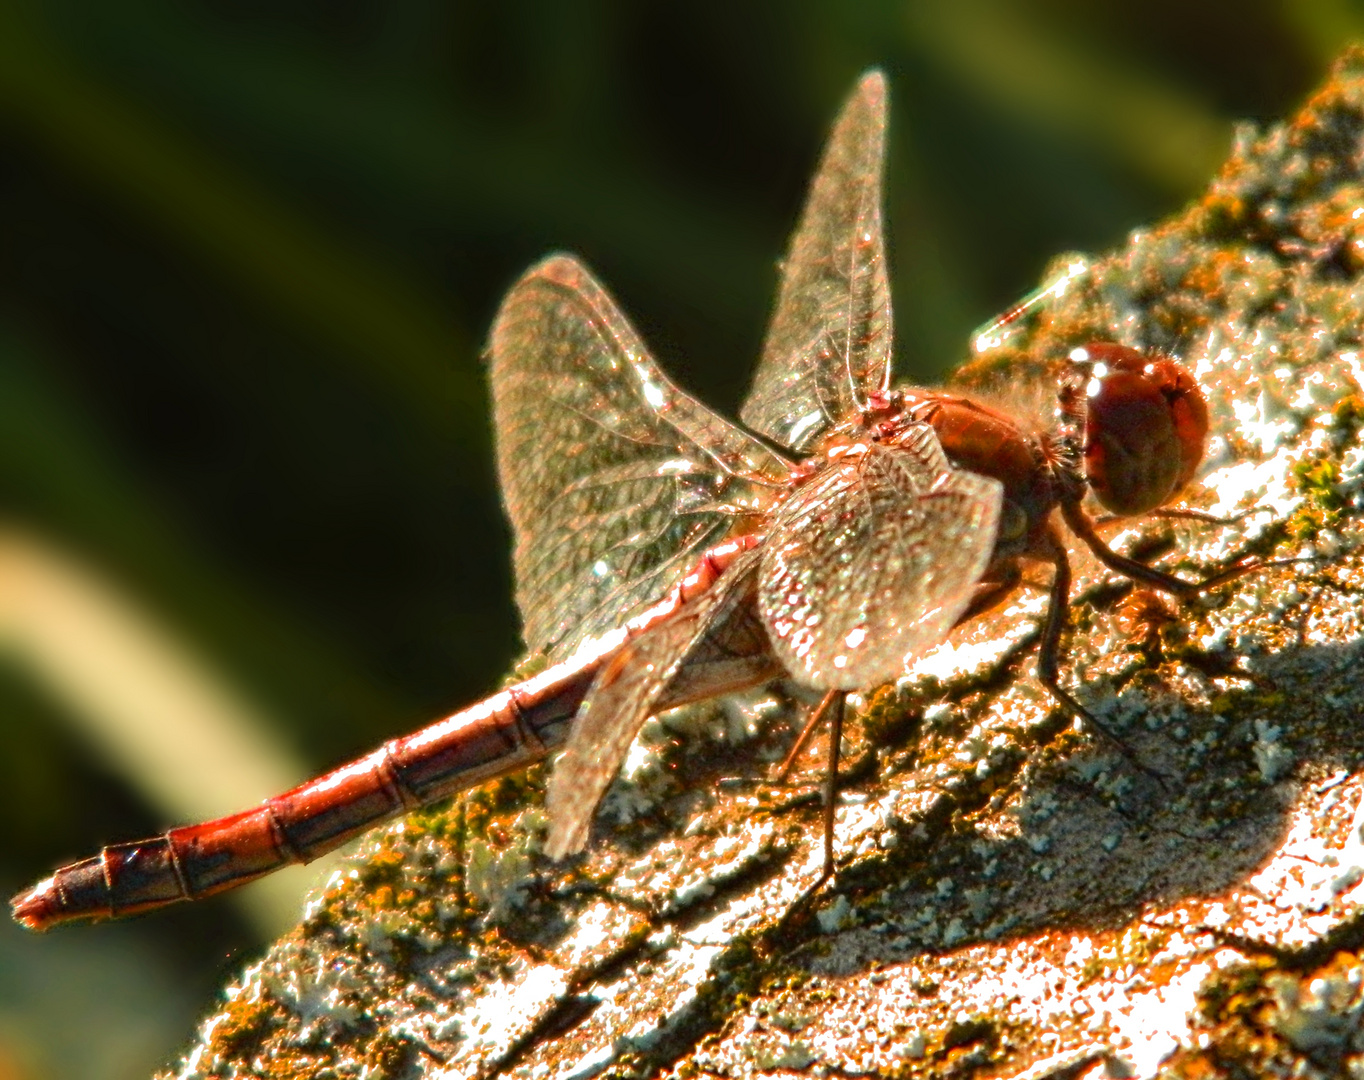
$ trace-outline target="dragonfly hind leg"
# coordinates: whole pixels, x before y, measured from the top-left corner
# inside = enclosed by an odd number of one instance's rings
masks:
[[[834,874],[834,831],[837,789],[837,776],[841,750],[842,729],[847,692],[835,689],[828,691],[809,717],[782,763],[775,772],[770,782],[777,783],[784,782],[795,762],[808,745],[810,739],[827,717],[830,725],[830,741],[826,771],[822,788],[823,800],[823,836],[824,858],[821,875],[814,888],[818,888]]]
[[[830,740],[826,774],[823,789],[823,841],[824,857],[821,875],[817,885],[821,885],[832,877],[835,871],[834,858],[834,833],[837,795],[838,791],[838,769],[841,751],[842,728],[847,694],[843,691],[830,691],[825,701],[832,699],[829,715],[830,719]]]
[[[771,775],[769,783],[780,785],[786,781],[795,763],[806,748],[810,740],[824,720],[835,698],[842,691],[830,690],[810,714],[787,754],[779,766]]]

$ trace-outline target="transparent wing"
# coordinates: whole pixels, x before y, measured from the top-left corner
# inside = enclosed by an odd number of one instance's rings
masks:
[[[548,786],[546,806],[551,825],[545,851],[555,859],[583,849],[595,808],[614,777],[641,725],[653,713],[690,701],[729,692],[760,683],[781,674],[756,611],[756,574],[760,548],[738,559],[711,588],[689,602],[674,616],[639,635],[599,674],[575,719],[566,749],[556,764]]]
[[[995,542],[1002,489],[997,481],[951,467],[930,427],[911,428],[903,443],[888,447],[877,443],[837,460],[795,492],[776,512],[762,555],[758,603],[776,655],[797,679],[819,688],[865,689],[893,680],[903,672],[907,658],[942,640],[968,604],[975,585],[988,566]]]
[[[868,393],[888,387],[893,328],[884,249],[881,207],[887,94],[883,75],[874,71],[866,74],[836,120],[784,263],[777,302],[754,381],[739,417],[750,427],[795,450],[807,450],[824,430],[852,416],[866,401]]]
[[[506,295],[495,321],[490,342],[491,383],[499,473],[505,506],[513,528],[516,590],[527,646],[558,660],[585,639],[614,627],[662,596],[702,551],[723,539],[737,517],[757,512],[770,502],[769,489],[783,484],[790,467],[779,455],[679,390],[663,375],[614,303],[583,266],[569,257],[555,256],[532,268]]]

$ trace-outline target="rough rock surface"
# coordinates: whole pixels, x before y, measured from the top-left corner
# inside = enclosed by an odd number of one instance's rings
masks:
[[[1364,504],[1364,51],[1346,54],[1328,83],[1290,123],[1238,133],[1232,157],[1198,203],[1071,276],[1076,257],[1058,259],[1053,294],[1001,330],[978,337],[962,385],[1045,401],[1051,365],[1090,339],[1112,340],[1183,357],[1208,391],[1216,437],[1190,502],[1236,522],[1146,521],[1109,539],[1192,578],[1246,556],[1318,559],[1265,569],[1181,607],[1134,590],[1080,553],[1064,678],[1132,750],[1129,758],[1062,718],[1032,678],[1038,592],[956,636],[899,683],[866,696],[847,732],[837,882],[807,896],[820,865],[817,753],[791,788],[759,784],[796,723],[794,703],[779,695],[688,710],[654,722],[600,815],[588,857],[564,868],[543,860],[540,770],[378,832],[309,905],[301,925],[240,976],[174,1073],[176,1077],[547,1077],[875,1073],[907,1077],[1364,1076],[1364,691],[1358,509]]]

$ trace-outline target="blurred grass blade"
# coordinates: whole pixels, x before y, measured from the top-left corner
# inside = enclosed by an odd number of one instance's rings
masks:
[[[272,732],[272,723],[123,592],[43,538],[0,522],[0,653],[13,659],[62,704],[81,738],[171,821],[187,823],[245,808],[302,780],[307,768]],[[241,894],[248,915],[262,933],[271,936],[298,921],[300,882],[283,879],[273,887]]]
[[[481,386],[475,365],[453,363],[471,351],[442,309],[422,296],[421,287],[330,238],[227,162],[215,157],[186,133],[174,131],[82,73],[12,2],[0,0],[0,123],[17,129],[87,176],[93,187],[117,197],[142,217],[234,279],[240,289],[327,342],[371,381],[399,397],[408,412],[441,440],[482,441]]]
[[[1087,50],[1082,44],[1050,31],[1042,15],[1030,17],[1015,5],[994,0],[924,0],[904,6],[909,32],[921,50],[955,70],[971,88],[1020,120],[1087,141],[1175,196],[1186,197],[1199,188],[1220,164],[1231,138],[1231,123],[1208,110],[1202,102],[1175,86],[1106,54]]]
[[[29,516],[99,552],[137,576],[140,589],[155,593],[159,607],[172,611],[215,656],[230,657],[232,665],[286,709],[307,712],[314,730],[322,723],[351,727],[409,713],[408,708],[383,686],[366,677],[363,663],[306,626],[299,626],[272,598],[202,555],[109,445],[97,437],[89,419],[62,391],[52,374],[53,364],[16,335],[0,317],[0,490]]]

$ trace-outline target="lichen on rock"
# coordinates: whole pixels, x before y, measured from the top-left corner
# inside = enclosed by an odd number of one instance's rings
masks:
[[[1100,259],[1058,259],[1048,299],[989,336],[955,379],[965,390],[1047,402],[1055,366],[1088,341],[1108,340],[1178,356],[1194,369],[1209,398],[1215,436],[1189,502],[1231,522],[1142,520],[1109,540],[1192,577],[1252,556],[1277,563],[1181,607],[1134,589],[1076,550],[1077,585],[1063,678],[1132,751],[1131,760],[1069,723],[1031,678],[1039,593],[961,631],[899,682],[863,696],[847,737],[837,881],[809,897],[821,860],[816,782],[779,789],[759,783],[796,719],[779,695],[694,708],[649,724],[645,748],[608,800],[587,858],[561,867],[541,857],[540,772],[484,787],[451,809],[422,812],[376,834],[310,903],[300,926],[243,973],[171,1076],[418,1077],[876,1073],[900,1076],[1193,1076],[1364,1075],[1364,750],[1359,519],[1364,490],[1364,51],[1351,51],[1294,120],[1237,136],[1231,157],[1200,200]]]

